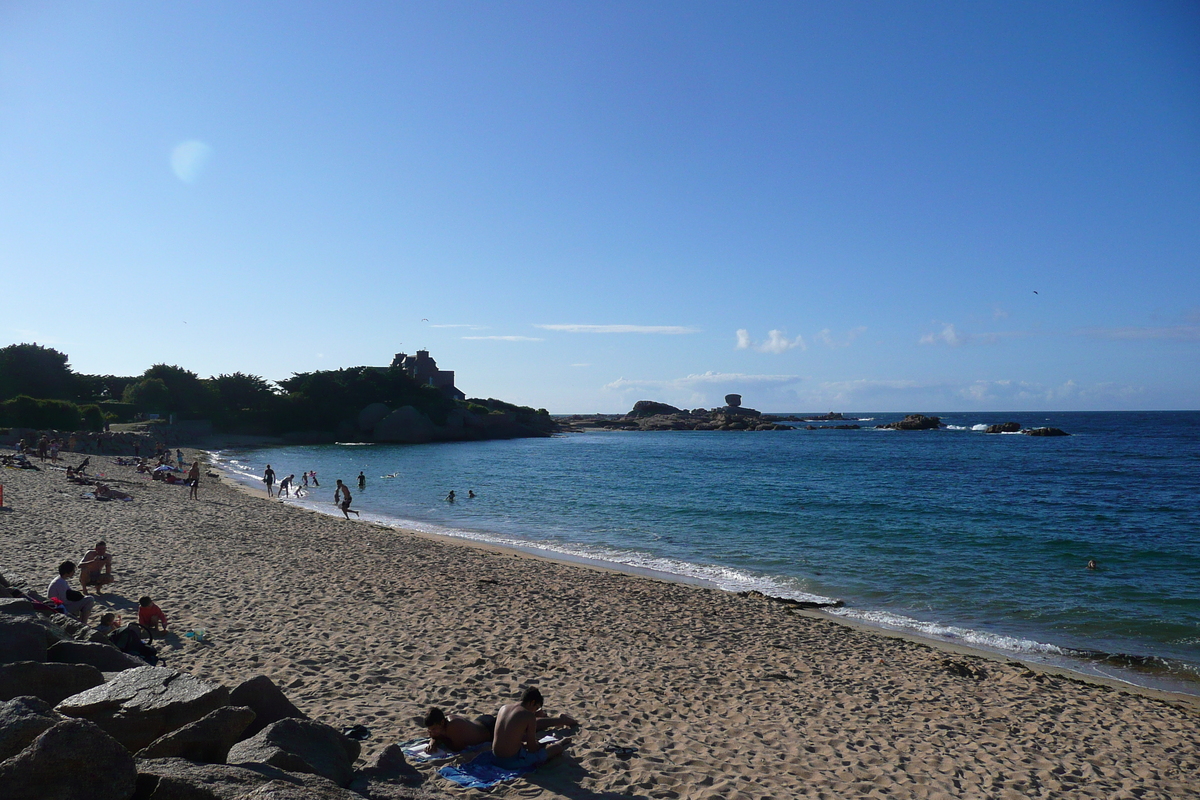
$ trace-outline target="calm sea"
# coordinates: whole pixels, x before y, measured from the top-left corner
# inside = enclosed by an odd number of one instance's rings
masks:
[[[954,413],[941,415],[949,429],[916,433],[872,429],[901,415],[856,413],[864,429],[775,432],[594,432],[543,439],[432,445],[332,445],[220,451],[218,461],[251,481],[269,462],[280,476],[316,469],[320,485],[296,502],[331,514],[335,478],[350,484],[364,519],[603,562],[739,591],[752,589],[787,598],[845,601],[838,613],[876,625],[1145,684],[1200,694],[1200,412]],[[1073,435],[1061,438],[983,434],[983,425],[1012,420],[1029,427],[1058,426]],[[356,488],[360,470],[367,478],[365,490]]]

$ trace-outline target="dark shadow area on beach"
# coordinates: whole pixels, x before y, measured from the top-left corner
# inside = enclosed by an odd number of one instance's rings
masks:
[[[553,762],[540,770],[521,776],[524,780],[554,794],[574,800],[650,800],[651,795],[644,792],[635,794],[628,791],[612,791],[596,792],[580,785],[583,780],[594,775],[578,760],[581,754],[569,753],[556,762]],[[621,760],[628,760],[624,757],[617,756]]]

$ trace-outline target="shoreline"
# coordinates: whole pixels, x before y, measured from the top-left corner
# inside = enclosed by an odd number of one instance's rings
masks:
[[[388,744],[422,736],[417,718],[431,705],[462,713],[490,713],[530,683],[542,687],[549,713],[569,713],[584,723],[568,756],[492,793],[503,798],[729,798],[886,796],[983,796],[1174,797],[1187,795],[1200,764],[1200,710],[1193,698],[1080,681],[969,651],[910,641],[768,600],[549,560],[486,545],[345,520],[262,500],[228,479],[201,481],[199,502],[187,500],[188,489],[148,481],[104,458],[92,463],[135,498],[124,504],[83,499],[62,473],[5,471],[5,569],[39,591],[58,561],[105,537],[119,578],[99,604],[125,614],[143,592],[154,597],[171,619],[172,634],[155,642],[169,665],[228,685],[261,673],[273,679],[303,712],[337,727],[363,723],[373,733],[363,749],[368,759]],[[432,791],[445,789],[428,765],[418,765]],[[203,628],[206,641],[196,643],[181,633]],[[633,747],[634,754],[618,758],[610,746]]]
[[[1067,647],[1033,640],[1027,640],[1048,650],[1043,653],[1024,653],[972,642],[962,642],[853,615],[854,611],[870,612],[851,606],[844,612],[833,610],[804,611],[850,627],[906,640],[957,653],[974,655],[991,660],[1016,662],[1038,671],[1108,687],[1153,693],[1157,696],[1188,698],[1200,708],[1200,683],[1174,672],[1164,675],[1132,667],[1109,667],[1113,671],[1126,671],[1128,678],[1104,674],[1100,657],[1092,660]],[[793,599],[757,589],[730,588],[703,577],[639,566],[502,539],[499,535],[480,532],[475,536],[423,529],[412,521],[364,512],[371,516],[361,518],[363,523],[383,526],[400,534],[420,536],[452,544],[462,544],[564,564],[741,595],[754,591],[772,600],[787,602]],[[210,467],[222,473],[230,483],[259,498],[266,499],[266,491],[256,484],[251,473],[239,472],[216,459],[223,447],[205,450]],[[287,503],[292,508],[338,519],[336,505],[326,509],[310,503]],[[808,594],[801,602],[842,603],[839,599]],[[1128,657],[1092,651],[1112,658]],[[951,628],[951,623],[939,623]]]

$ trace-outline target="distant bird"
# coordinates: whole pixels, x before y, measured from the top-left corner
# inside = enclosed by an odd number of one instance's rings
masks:
[[[1035,294],[1040,294],[1035,290],[1033,290],[1034,295]]]
[[[420,321],[426,322],[430,321],[426,318],[424,318]]]

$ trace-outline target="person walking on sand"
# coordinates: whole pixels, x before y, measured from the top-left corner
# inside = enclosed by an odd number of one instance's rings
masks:
[[[193,462],[188,474],[188,478],[191,486],[189,495],[190,499],[198,499],[198,488],[200,472],[198,460]]]
[[[273,497],[272,489],[275,482],[275,473],[269,463],[266,467],[263,478],[263,482],[266,484],[268,492],[268,497]]]
[[[492,747],[495,764],[505,769],[523,770],[536,767],[561,754],[571,742],[569,738],[544,747],[539,740],[541,731],[547,728],[573,726],[579,724],[566,714],[552,719],[542,715],[543,699],[537,687],[529,687],[524,693],[520,702],[502,706],[497,714]]]
[[[347,486],[339,479],[336,482],[337,486],[334,498],[335,504],[338,503],[340,494],[345,499],[341,502],[340,507],[347,520],[349,513],[355,513],[356,517],[360,517],[359,512],[350,509],[352,497]]]

